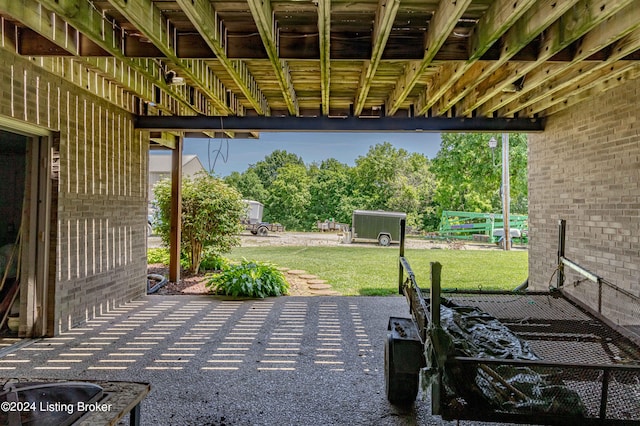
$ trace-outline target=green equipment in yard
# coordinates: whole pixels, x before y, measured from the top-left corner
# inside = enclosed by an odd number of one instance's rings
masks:
[[[504,234],[504,228],[503,217],[501,214],[487,213],[478,213],[458,211],[443,211],[439,228],[439,236],[444,238],[481,241],[496,243],[502,239]],[[522,243],[528,242],[528,216],[524,215],[510,214],[509,226],[512,239],[518,240]]]

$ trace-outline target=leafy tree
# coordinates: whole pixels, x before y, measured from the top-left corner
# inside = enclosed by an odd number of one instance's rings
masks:
[[[367,204],[361,207],[365,209],[383,209],[387,207],[388,200],[392,197],[393,193],[392,185],[401,164],[400,159],[408,154],[404,149],[397,150],[388,141],[371,147],[365,157],[361,156],[356,159],[355,175],[357,192],[365,199]]]
[[[390,143],[386,142],[371,147],[366,156],[357,158],[354,170],[354,189],[351,199],[362,203],[358,208],[371,209],[397,210],[407,213],[409,225],[419,229],[424,227],[425,218],[433,209],[431,201],[435,186],[434,178],[429,161],[424,155],[416,153],[409,154],[405,149],[396,149]]]
[[[265,207],[265,221],[282,223],[287,229],[307,229],[311,225],[306,222],[307,217],[306,213],[310,205],[309,178],[306,167],[298,164],[288,164],[277,170],[277,176],[268,188],[269,193]]]
[[[237,190],[225,184],[222,180],[203,173],[193,178],[182,178],[182,198],[181,245],[182,253],[189,261],[190,272],[197,273],[205,250],[210,254],[217,255],[228,252],[233,247],[239,245],[238,233],[242,230],[239,219],[244,212],[245,205],[241,200],[241,195]],[[158,222],[157,230],[165,245],[169,245],[170,231],[171,203],[171,184],[170,179],[165,179],[158,182],[154,188],[158,210]]]
[[[322,162],[319,166],[313,164],[309,170],[310,180],[309,190],[310,196],[310,206],[308,210],[308,223],[313,223],[331,218],[338,222],[342,222],[346,223],[350,222],[351,214],[353,209],[349,203],[352,186],[352,181],[349,166],[332,158]]]
[[[255,165],[249,166],[257,175],[265,188],[268,188],[277,177],[279,169],[286,165],[291,164],[304,166],[303,160],[298,156],[283,150],[276,150],[266,156],[264,160],[258,161]]]
[[[264,203],[268,195],[268,193],[257,174],[253,168],[249,168],[245,172],[241,173],[234,171],[228,176],[224,178],[225,183],[235,188],[241,193],[243,198],[258,201]]]
[[[438,208],[438,215],[444,210],[457,210],[475,212],[501,212],[500,186],[501,182],[501,135],[481,134],[442,134],[441,148],[433,162],[433,171],[437,177],[437,188],[433,199]],[[525,134],[510,134],[510,167],[512,212],[526,213],[527,209],[527,140]],[[493,157],[487,142],[493,135],[499,142]]]
[[[417,153],[413,153],[400,158],[399,167],[400,169],[392,183],[392,195],[387,204],[387,207],[392,210],[402,211],[407,213],[407,224],[417,229],[423,229],[426,225],[425,220],[433,213],[434,209],[431,202],[435,188],[435,178],[431,172],[429,160],[423,155]]]

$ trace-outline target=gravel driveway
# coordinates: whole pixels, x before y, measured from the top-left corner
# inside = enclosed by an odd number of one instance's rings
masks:
[[[338,246],[343,244],[339,235],[333,232],[271,232],[266,237],[255,236],[247,232],[240,235],[242,247],[273,246]],[[406,239],[405,247],[413,249],[460,249],[475,250],[479,249],[490,250],[500,249],[494,244],[465,243],[458,241],[452,242],[429,240],[425,238],[415,237],[410,237]],[[161,241],[159,236],[152,236],[148,238],[148,248],[154,248],[161,247]],[[376,243],[353,243],[349,245],[355,248],[360,247],[377,247]],[[382,249],[397,249],[398,245],[394,244],[389,248],[379,247]],[[514,249],[523,249],[520,247],[514,247]]]
[[[244,247],[267,246],[337,246],[343,244],[340,236],[333,232],[280,232],[278,233],[270,233],[267,237],[254,236],[249,233],[241,235],[241,245]],[[405,247],[413,249],[442,249],[446,248],[461,249],[497,249],[497,245],[487,244],[480,244],[476,243],[468,244],[459,241],[453,242],[439,241],[418,237],[410,237],[405,240]],[[349,245],[353,247],[378,247],[377,243],[353,243]],[[398,244],[391,244],[391,249],[398,249]],[[390,248],[379,247],[382,249],[388,249]]]

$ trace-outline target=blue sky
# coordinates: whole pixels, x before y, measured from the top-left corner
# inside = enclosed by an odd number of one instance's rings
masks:
[[[410,152],[419,152],[432,159],[437,154],[440,144],[440,133],[297,133],[293,132],[281,133],[262,132],[259,139],[185,139],[184,154],[194,154],[198,155],[204,167],[208,169],[215,165],[214,174],[223,177],[234,171],[243,172],[251,165],[263,159],[277,148],[300,156],[306,164],[317,162],[330,158],[334,158],[349,165],[354,165],[357,157],[366,155],[370,147],[378,143],[389,142],[396,148],[402,148]],[[215,157],[220,148],[220,154]]]

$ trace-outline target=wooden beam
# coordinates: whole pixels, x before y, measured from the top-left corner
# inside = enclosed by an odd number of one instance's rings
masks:
[[[141,58],[148,58],[167,59],[163,52],[147,39],[138,33],[132,33],[135,35],[127,34],[124,35],[123,50],[124,55],[128,57]]]
[[[68,0],[64,3],[60,3],[56,0],[37,0],[41,5],[53,12],[67,23],[82,33],[115,58],[116,67],[120,69],[122,73],[111,73],[115,76],[120,75],[124,76],[124,80],[116,80],[125,87],[135,91],[127,82],[136,81],[147,79],[157,86],[165,93],[175,100],[187,110],[195,112],[200,112],[186,100],[185,96],[168,85],[155,62],[126,58],[123,52],[122,47],[119,41],[121,34],[120,30],[114,27],[86,0],[76,0],[72,8],[70,4],[73,0]],[[161,105],[174,113],[181,112],[168,105]],[[154,99],[143,97],[146,101],[159,103]],[[28,21],[24,23],[37,31],[38,26],[29,25]],[[63,41],[58,37],[51,41],[59,43]],[[47,37],[47,31],[38,33]],[[68,9],[74,11],[74,13],[68,13]],[[96,61],[86,61],[91,64]],[[25,6],[25,11],[30,12]],[[13,0],[8,0],[10,4]]]
[[[74,16],[81,12],[80,6],[77,0],[54,0],[59,6],[62,11],[64,11],[64,14],[68,16]]]
[[[503,80],[501,83],[491,86],[482,83],[478,91],[478,95],[473,103],[466,104],[462,111],[462,115],[467,115],[498,94],[516,80],[522,77],[571,44],[628,5],[635,0],[607,0],[606,2],[589,0],[580,0],[575,6],[556,21],[545,31],[545,36],[539,50],[539,55],[537,61],[525,64],[519,72],[518,76],[512,79]]]
[[[453,30],[459,19],[466,10],[472,0],[440,0],[439,6],[431,20],[427,32],[424,56],[420,62],[414,62],[407,66],[403,74],[396,83],[395,89],[389,97],[387,101],[387,114],[394,115],[413,89],[423,72],[431,63],[439,50]]]
[[[373,30],[373,41],[372,52],[370,60],[365,63],[363,71],[361,75],[355,102],[354,115],[359,116],[363,109],[376,72],[381,60],[400,4],[400,0],[379,0]]]
[[[215,54],[220,64],[236,84],[245,97],[258,114],[265,115],[270,115],[267,99],[260,89],[245,63],[241,61],[233,61],[228,58],[222,42],[223,37],[220,33],[220,21],[208,0],[176,0],[178,4],[207,44]]]
[[[627,62],[622,64],[616,64],[616,69],[610,72],[603,74],[602,78],[595,78],[590,83],[581,85],[574,90],[563,93],[566,97],[558,97],[555,103],[545,103],[541,106],[547,107],[541,111],[547,116],[555,114],[582,102],[603,95],[601,94],[628,81],[640,79],[640,70],[635,62]],[[533,110],[538,108],[530,108]]]
[[[14,31],[21,34],[17,48],[18,53],[32,55],[40,55],[41,66],[58,67],[61,63],[64,69],[70,69],[76,66],[84,66],[87,72],[94,72],[109,81],[109,85],[101,85],[102,89],[108,87],[113,82],[117,82],[111,87],[118,87],[141,98],[149,101],[153,100],[154,92],[152,79],[156,81],[158,73],[153,71],[155,65],[146,68],[140,64],[134,70],[123,61],[113,57],[105,58],[78,58],[88,39],[80,33],[60,16],[47,10],[40,4],[33,0],[0,0],[0,9],[8,16],[26,26]],[[158,109],[170,114],[188,113],[186,109],[171,108],[170,103],[157,103]],[[87,87],[74,78],[69,78],[64,72],[61,76],[69,81],[86,89]],[[122,97],[107,96],[110,100],[120,107],[124,107],[116,101]],[[84,8],[78,8],[77,16],[84,17]],[[29,44],[29,40],[34,40],[38,47]],[[63,55],[54,55],[55,51],[61,51]],[[139,70],[145,70],[144,75]],[[99,45],[98,49],[103,50]]]
[[[377,43],[372,34],[332,30],[330,52],[331,60],[369,60],[373,57],[372,47]],[[392,28],[381,55],[381,62],[390,61],[398,61],[421,60],[424,55],[424,33],[413,31],[395,31]],[[279,58],[289,60],[320,60],[320,51],[317,33],[302,34],[283,30],[279,30],[278,48]],[[259,59],[269,59],[259,34],[255,33],[228,33],[225,42],[227,58],[244,60]],[[198,34],[177,34],[177,53],[180,58],[213,59],[215,55]],[[433,62],[446,61],[468,61],[470,56],[468,39],[451,34],[434,57]],[[533,61],[537,53],[532,47],[526,46],[513,56],[514,61]],[[497,60],[500,56],[500,49],[493,44],[482,56],[482,60]],[[142,48],[142,42],[139,48],[131,56],[147,56],[164,57],[164,55],[145,52]]]
[[[78,41],[78,55],[84,57],[110,57],[111,55],[107,51],[97,44],[93,42],[90,38],[79,32],[77,33]]]
[[[528,114],[534,114],[548,109],[563,102],[568,99],[593,87],[597,86],[599,80],[610,80],[621,74],[625,74],[628,70],[638,66],[636,61],[627,61],[621,60],[630,53],[640,49],[640,29],[636,29],[635,31],[624,38],[617,43],[612,50],[609,60],[588,70],[578,75],[574,79],[570,79],[569,84],[564,84],[561,89],[553,91],[551,95],[540,99],[532,105],[524,109]],[[571,78],[570,74],[567,78]]]
[[[170,149],[175,150],[178,145],[177,141],[180,137],[168,132],[150,132],[149,140],[157,144]]]
[[[536,0],[523,0],[514,4],[513,0],[495,0],[473,29],[469,40],[469,47],[470,55],[468,60],[462,65],[447,68],[447,73],[441,73],[428,84],[428,89],[421,94],[416,107],[417,115],[423,115],[431,108],[476,61],[481,58],[494,43],[534,4]],[[445,111],[438,111],[439,115]]]
[[[74,56],[68,50],[53,42],[27,27],[17,29],[18,34],[17,53],[21,55],[30,56]]]
[[[591,64],[585,63],[585,59],[611,45],[640,27],[640,3],[636,2],[630,5],[588,33],[581,39],[573,59],[570,63],[549,73],[547,64],[539,67],[528,74],[521,90],[511,95],[492,99],[482,106],[483,115],[499,110],[499,116],[510,116],[527,107],[540,101],[554,93],[567,87],[582,78],[588,73],[595,72],[624,57],[640,48],[633,43],[628,42],[614,48],[611,54],[605,61]]]
[[[40,56],[53,55],[57,51],[62,56],[77,55],[78,51],[77,40],[75,36],[77,32],[71,27],[67,33],[64,25],[60,25],[60,20],[56,23],[56,15],[48,13],[40,2],[33,0],[0,0],[0,9],[4,15],[24,24],[26,28],[20,30],[19,39],[17,46],[19,54],[39,53],[33,56]],[[48,41],[35,40],[36,34]]]
[[[183,139],[181,136],[176,139],[176,147],[172,152],[171,189],[171,207],[170,230],[170,244],[169,248],[170,254],[169,277],[169,281],[177,283],[180,279],[180,263],[181,241],[182,198],[182,183]]]
[[[542,0],[536,2],[503,36],[499,59],[489,64],[480,62],[473,64],[466,74],[458,80],[441,100],[440,111],[448,111],[463,98],[462,107],[467,103],[469,98],[475,99],[476,87],[513,58],[515,54],[531,43],[541,32],[564,14],[577,0]]]
[[[321,106],[323,115],[329,115],[330,87],[330,41],[331,19],[331,0],[317,0],[319,41],[320,52],[321,96]]]
[[[131,23],[163,53],[176,67],[175,71],[182,77],[188,78],[213,104],[220,114],[236,114],[239,112],[227,106],[227,93],[224,86],[208,67],[178,58],[175,49],[173,34],[168,20],[152,0],[138,0],[134,2],[127,0],[109,0],[109,3]],[[235,105],[234,100],[230,104]]]
[[[287,63],[279,58],[275,34],[275,24],[273,17],[270,0],[247,0],[250,9],[270,61],[273,68],[285,102],[290,115],[299,116],[299,106]]]

